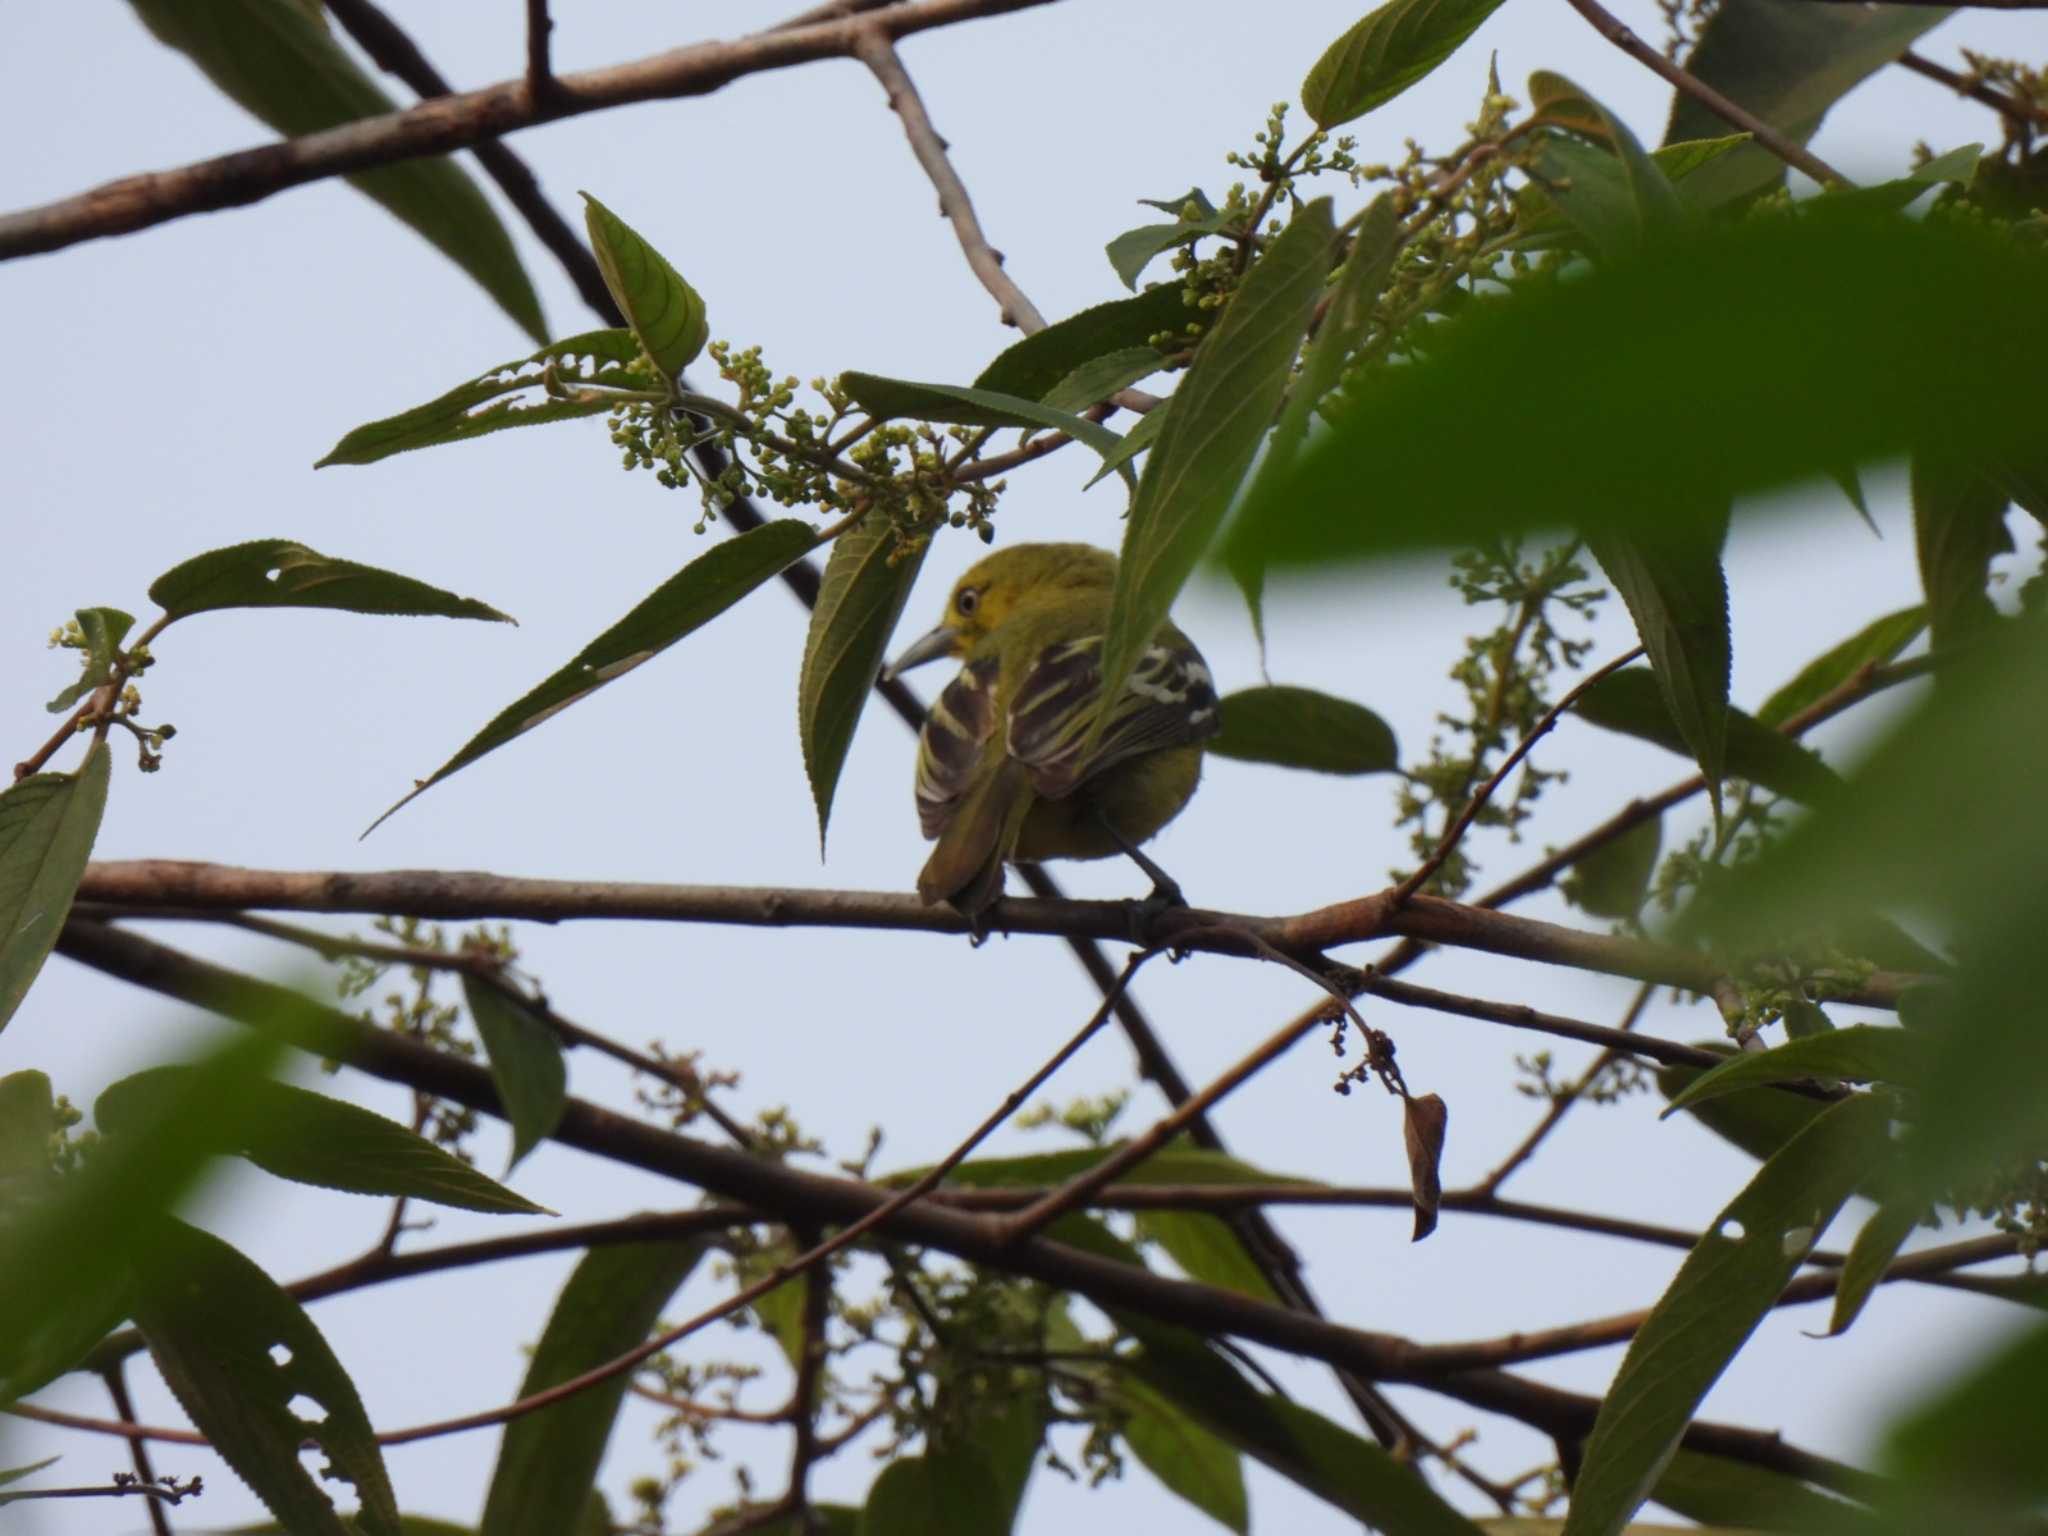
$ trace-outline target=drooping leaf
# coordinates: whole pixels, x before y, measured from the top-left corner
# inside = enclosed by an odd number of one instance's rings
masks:
[[[220,1239],[169,1218],[160,1218],[150,1264],[139,1280],[135,1319],[169,1388],[217,1453],[295,1536],[350,1536],[351,1527],[299,1457],[301,1443],[311,1439],[325,1455],[329,1474],[353,1483],[360,1505],[353,1524],[366,1536],[400,1536],[394,1495],[369,1420],[351,1380],[305,1311],[254,1263]],[[316,1406],[304,1416],[294,1406],[303,1398]]]
[[[445,763],[378,818],[369,831],[421,793],[660,653],[709,621],[809,552],[817,537],[809,525],[797,519],[780,519],[760,526],[718,544],[670,578],[569,662],[496,716]]]
[[[2048,267],[1961,231],[1897,220],[1784,216],[1709,227],[1638,262],[1607,264],[1577,279],[1488,304],[1442,326],[1428,359],[1377,375],[1373,403],[1310,446],[1295,474],[1249,501],[1225,546],[1226,559],[1244,549],[1277,565],[1333,563],[1545,529],[1615,530],[1710,541],[1732,498],[1939,440],[1971,462],[2034,443],[2039,430],[2021,406],[2048,341]],[[1689,396],[1743,401],[1740,432],[1676,431],[1668,405],[1669,359],[1685,357]],[[1574,359],[1571,389],[1543,387],[1563,355]],[[1925,314],[1893,302],[1901,290],[1930,295]],[[1474,452],[1474,422],[1486,422],[1486,452]],[[1361,515],[1359,486],[1372,486],[1371,516]],[[1869,314],[1895,311],[1892,324],[1871,327]]]
[[[1391,728],[1377,715],[1361,705],[1310,689],[1286,685],[1270,685],[1243,690],[1227,696],[1221,702],[1222,732],[1206,745],[1208,751],[1218,756],[1340,775],[1357,775],[1395,771],[1398,767],[1398,748]]]
[[[212,1150],[242,1156],[273,1175],[300,1183],[359,1194],[410,1198],[478,1212],[532,1214],[547,1210],[497,1183],[413,1130],[358,1106],[278,1082],[252,1085],[246,1112],[238,1124],[224,1127]],[[193,1068],[168,1065],[139,1072],[109,1085],[94,1105],[94,1121],[103,1134],[116,1137],[134,1136],[154,1125],[189,1089]]]
[[[1727,772],[1805,804],[1820,804],[1841,790],[1842,782],[1816,754],[1778,732],[1762,726],[1741,711],[1730,708],[1727,713],[1724,763]],[[1647,671],[1630,667],[1602,679],[1579,698],[1572,711],[1591,724],[1655,744],[1682,755],[1690,755],[1690,747],[1679,732],[1660,689]]]
[[[137,14],[159,40],[189,57],[223,93],[287,139],[398,110],[393,102],[335,41],[311,8],[297,0],[130,0]],[[433,244],[480,285],[519,326],[540,342],[548,332],[539,302],[507,231],[469,174],[450,157],[412,159],[352,174],[347,180]]]
[[[90,855],[104,810],[109,782],[110,751],[103,745],[94,745],[81,766],[71,774],[39,773],[16,781],[0,792],[0,1029],[11,1018],[32,985],[63,926]]]
[[[1918,605],[1881,617],[1814,660],[1768,698],[1757,710],[1754,718],[1763,725],[1775,729],[1851,680],[1863,669],[1890,662],[1926,628],[1926,609]]]
[[[1851,1326],[1875,1287],[1919,1221],[1923,1212],[1908,1201],[1894,1201],[1881,1205],[1859,1231],[1844,1262],[1832,1310],[1829,1335],[1840,1335]]]
[[[1915,455],[1910,481],[1916,547],[1933,647],[1939,652],[1968,640],[1996,617],[1987,589],[1992,558],[2013,548],[2004,520],[2008,498],[2001,486],[1966,465],[1932,451]]]
[[[370,464],[402,452],[481,437],[501,430],[607,413],[614,405],[613,391],[647,391],[649,384],[638,340],[630,330],[613,328],[590,332],[550,344],[527,357],[492,368],[428,402],[395,415],[364,424],[346,434],[314,467]],[[545,392],[551,378],[562,393]]]
[[[1413,1241],[1422,1241],[1435,1230],[1442,1196],[1440,1166],[1448,1119],[1448,1109],[1442,1097],[1433,1093],[1406,1097],[1403,1101],[1405,1143],[1409,1164],[1414,1217]]]
[[[1566,1527],[1568,1536],[1611,1536],[1620,1531],[1651,1491],[1697,1405],[1774,1302],[1853,1189],[1865,1164],[1886,1144],[1892,1106],[1877,1095],[1859,1095],[1827,1109],[1772,1157],[1712,1224],[1633,1339],[1588,1437]]]
[[[1137,347],[1148,347],[1155,336],[1170,332],[1180,334],[1199,311],[1189,310],[1179,283],[1170,283],[1148,289],[1135,297],[1092,306],[1011,344],[990,363],[974,381],[974,388],[1034,400],[1043,400],[1048,391],[1085,364],[1109,354]]]
[[[1189,1278],[1277,1305],[1281,1301],[1235,1231],[1222,1219],[1206,1212],[1159,1209],[1136,1212],[1134,1223],[1137,1236],[1157,1242]]]
[[[1350,28],[1323,53],[1302,83],[1302,103],[1319,128],[1329,129],[1354,120],[1405,91],[1440,65],[1497,9],[1502,0],[1389,0]]]
[[[174,619],[203,612],[242,608],[319,608],[375,615],[432,616],[513,622],[507,615],[483,603],[386,570],[326,556],[292,540],[264,539],[209,551],[173,567],[150,586],[149,595]]]
[[[703,1242],[691,1239],[676,1242],[606,1246],[589,1251],[564,1285],[517,1395],[522,1399],[559,1385],[620,1356],[645,1341],[667,1303],[701,1259]],[[486,1500],[478,1536],[556,1536],[570,1529],[586,1505],[629,1382],[629,1374],[622,1373],[508,1424]]]
[[[1825,1078],[1865,1082],[1881,1081],[1915,1088],[1924,1081],[1932,1050],[1930,1043],[1906,1029],[1873,1025],[1855,1025],[1796,1038],[1766,1051],[1740,1052],[1723,1064],[1701,1074],[1676,1095],[1662,1113],[1663,1117],[1714,1097],[1766,1084]]]
[[[1718,814],[1720,782],[1726,767],[1732,658],[1727,585],[1719,558],[1727,527],[1725,509],[1720,518],[1663,532],[1588,534],[1587,543],[1630,612],[1650,663],[1651,674],[1673,725],[1705,777]]]
[[[159,1217],[188,1191],[213,1152],[220,1128],[244,1125],[249,1091],[274,1062],[276,1051],[268,1042],[244,1036],[234,1038],[201,1060],[161,1120],[125,1143],[107,1145],[83,1169],[0,1205],[0,1404],[12,1403],[70,1369],[132,1309],[134,1268],[151,1254]]]
[[[1687,60],[1687,71],[1802,145],[1813,136],[1830,106],[1870,74],[1895,60],[1915,39],[1951,14],[1940,7],[1890,4],[1835,7],[1778,4],[1775,0],[1729,0],[1715,9]],[[1703,169],[1692,190],[1710,207],[1778,185],[1785,173],[1784,163],[1768,151],[1750,144]],[[1688,93],[1675,94],[1665,136],[1667,144],[1725,132],[1724,121]]]
[[[58,714],[72,708],[79,700],[109,681],[121,641],[135,622],[131,615],[113,608],[99,607],[77,610],[76,619],[86,644],[81,676],[57,695],[47,707],[49,713]]]
[[[610,294],[649,357],[671,381],[699,354],[708,338],[708,322],[703,300],[662,254],[596,198],[584,192],[586,226],[593,251]]]
[[[1239,1536],[1249,1536],[1249,1513],[1241,1457],[1235,1449],[1142,1382],[1125,1375],[1117,1384],[1114,1397],[1123,1414],[1121,1433],[1133,1456],[1168,1489]]]
[[[910,382],[850,371],[840,376],[839,385],[867,412],[878,419],[908,418],[961,425],[1048,428],[1065,434],[1106,456],[1119,445],[1119,436],[1096,423],[1064,410],[1055,409],[1037,401],[976,388]]]
[[[1174,215],[1175,223],[1140,226],[1110,240],[1105,251],[1115,271],[1126,287],[1135,291],[1138,278],[1152,259],[1165,251],[1205,236],[1215,235],[1229,227],[1230,221],[1216,210],[1204,193],[1197,187],[1178,200],[1139,199],[1143,203]]]
[[[1662,817],[1648,817],[1623,834],[1604,843],[1573,865],[1570,872],[1560,881],[1561,894],[1592,916],[1614,919],[1635,918],[1645,901],[1662,847]]]
[[[484,1045],[492,1077],[514,1137],[508,1171],[556,1129],[567,1101],[566,1070],[560,1038],[548,1022],[497,987],[466,975],[462,985],[470,1014]]]
[[[1140,481],[1126,525],[1102,656],[1102,698],[1113,699],[1216,533],[1276,411],[1333,257],[1334,231],[1328,198],[1302,207],[1252,268],[1200,346]]]
[[[798,684],[798,717],[803,758],[818,814],[821,855],[838,779],[860,718],[884,662],[885,651],[924,560],[928,543],[908,544],[884,516],[873,514],[835,540],[823,574],[818,600],[812,610]]]

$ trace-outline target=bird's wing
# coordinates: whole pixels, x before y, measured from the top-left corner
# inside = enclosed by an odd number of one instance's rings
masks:
[[[1220,730],[1220,713],[1213,680],[1199,652],[1175,631],[1169,631],[1143,650],[1091,749],[1083,751],[1101,687],[1101,635],[1056,642],[1041,651],[1019,685],[1007,715],[1009,755],[1029,767],[1034,788],[1041,797],[1059,799],[1114,764],[1143,753],[1200,742]]]
[[[954,817],[974,781],[976,768],[994,735],[998,717],[995,696],[999,659],[990,655],[966,665],[938,697],[928,715],[920,735],[915,794],[923,837],[937,839]]]

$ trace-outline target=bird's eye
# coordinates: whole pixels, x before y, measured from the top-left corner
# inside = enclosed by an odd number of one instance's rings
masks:
[[[980,593],[975,589],[968,588],[960,591],[957,595],[955,601],[956,610],[963,616],[973,616],[978,606]]]

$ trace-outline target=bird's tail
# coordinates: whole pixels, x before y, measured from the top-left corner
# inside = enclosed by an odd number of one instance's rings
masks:
[[[993,774],[971,790],[946,827],[919,877],[918,892],[927,905],[946,899],[972,919],[1001,894],[1004,861],[1013,848],[1033,798],[1028,768],[1006,756]]]

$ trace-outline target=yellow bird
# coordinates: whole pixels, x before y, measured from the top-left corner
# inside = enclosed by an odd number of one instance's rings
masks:
[[[1183,809],[1198,785],[1203,741],[1220,730],[1220,711],[1211,673],[1191,641],[1169,621],[1156,631],[1091,745],[1087,740],[1101,692],[1100,658],[1116,570],[1115,556],[1089,545],[1045,543],[1010,546],[977,563],[952,589],[942,622],[899,655],[888,676],[946,656],[965,663],[930,710],[920,738],[915,796],[923,834],[938,843],[919,877],[918,890],[926,904],[946,900],[974,919],[1001,894],[1004,862],[1100,858],[1126,852],[1154,879],[1156,897],[1178,903],[1179,889],[1139,848]]]

